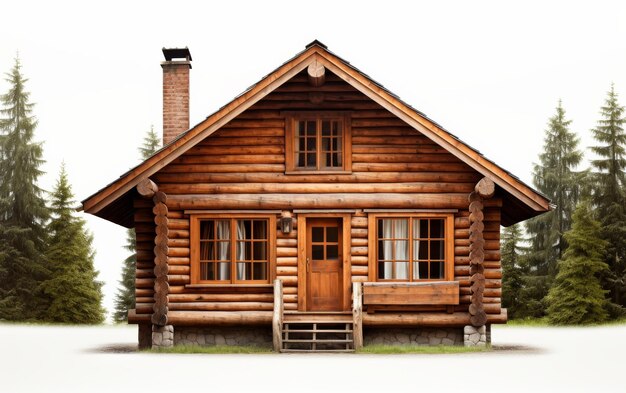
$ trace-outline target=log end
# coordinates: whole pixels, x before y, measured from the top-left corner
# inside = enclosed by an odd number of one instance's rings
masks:
[[[495,186],[494,182],[490,179],[486,177],[484,177],[476,184],[475,188],[475,192],[480,196],[485,199],[491,198],[495,192]]]

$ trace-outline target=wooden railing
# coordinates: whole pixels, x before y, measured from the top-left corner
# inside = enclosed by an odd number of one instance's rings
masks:
[[[353,318],[353,333],[354,349],[359,350],[363,345],[363,307],[362,286],[362,282],[353,282],[353,304],[352,308]]]
[[[282,348],[282,326],[284,310],[283,291],[282,280],[276,279],[274,282],[274,295],[273,318],[272,322],[273,334],[273,347],[275,352],[280,353]]]

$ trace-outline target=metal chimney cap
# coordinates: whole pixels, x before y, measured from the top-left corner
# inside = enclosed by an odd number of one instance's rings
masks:
[[[171,61],[174,59],[183,59],[187,61],[193,61],[189,50],[187,47],[181,48],[168,48],[162,47],[162,51],[166,61]]]

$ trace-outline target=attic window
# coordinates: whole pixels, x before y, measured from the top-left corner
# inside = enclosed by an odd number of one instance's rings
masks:
[[[304,113],[288,113],[286,121],[286,167],[287,173],[293,172],[298,173],[328,173],[347,172],[351,171],[350,124],[350,118],[346,113],[340,112],[308,112]]]

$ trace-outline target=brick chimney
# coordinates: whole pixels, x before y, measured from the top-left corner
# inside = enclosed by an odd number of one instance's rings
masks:
[[[189,129],[189,78],[192,58],[189,49],[185,48],[162,48],[165,59],[161,64],[163,71],[163,145],[167,145],[182,133]]]

